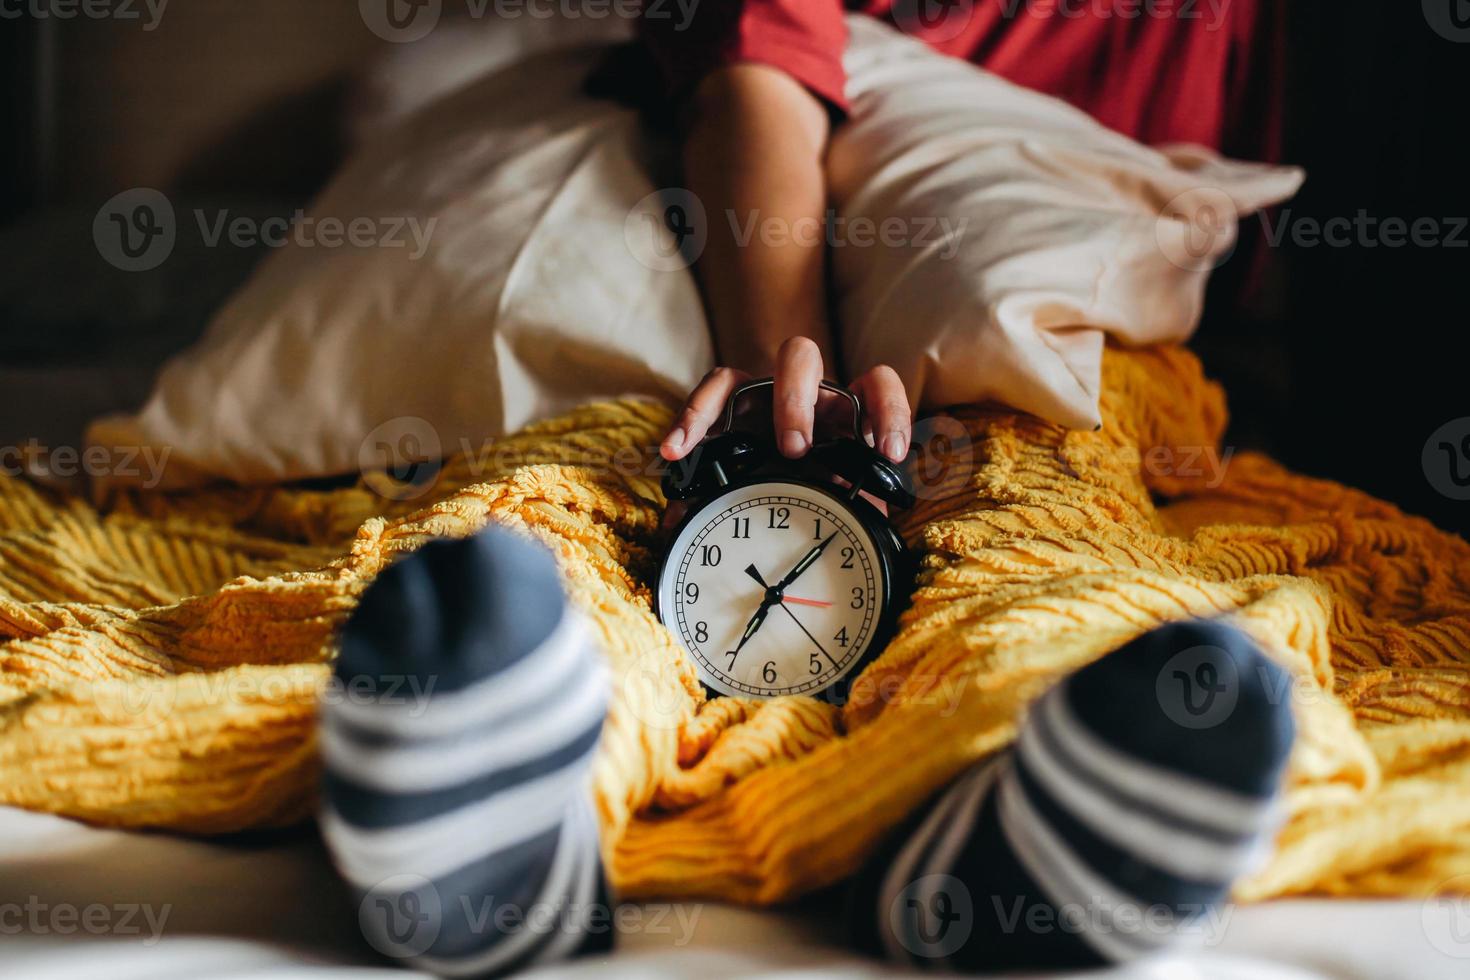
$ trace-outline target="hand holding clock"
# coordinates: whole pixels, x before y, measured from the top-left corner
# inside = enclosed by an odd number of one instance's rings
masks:
[[[801,458],[812,446],[816,413],[824,404],[820,385],[825,373],[821,348],[808,337],[791,337],[781,345],[770,371],[774,378],[772,417],[778,450],[789,459]],[[892,461],[901,462],[908,452],[912,429],[911,411],[905,388],[893,368],[880,364],[851,381],[848,387],[859,397],[864,408],[864,428],[873,436],[873,444]],[[709,373],[689,395],[686,405],[660,446],[661,456],[672,462],[683,458],[698,445],[718,419],[731,393],[753,375],[735,367],[719,367]]]

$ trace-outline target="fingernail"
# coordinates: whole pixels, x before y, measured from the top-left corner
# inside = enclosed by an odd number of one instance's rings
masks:
[[[798,430],[786,430],[781,435],[780,444],[781,452],[789,458],[800,457],[807,451],[808,443],[804,434]]]
[[[895,462],[901,462],[906,454],[906,446],[904,437],[900,433],[892,432],[884,436],[882,443],[882,451],[889,458]]]
[[[665,448],[676,451],[682,447],[686,437],[685,431],[682,428],[676,427],[668,433],[664,441]]]

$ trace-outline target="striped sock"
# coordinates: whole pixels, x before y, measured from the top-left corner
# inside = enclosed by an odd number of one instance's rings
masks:
[[[434,542],[390,567],[369,587],[345,628],[333,686],[323,701],[321,739],[324,762],[322,829],[337,868],[360,896],[359,917],[364,935],[377,950],[438,974],[452,976],[500,973],[611,945],[609,898],[603,876],[588,773],[607,707],[606,673],[582,623],[567,606],[550,556],[507,530],[489,530],[470,539]]]
[[[1288,702],[1289,678],[1238,631],[1212,622],[1189,622],[1156,629],[1070,677],[1037,701],[1013,750],[975,767],[956,782],[858,877],[852,897],[860,937],[872,951],[916,965],[969,972],[1088,967],[1128,961],[1189,940],[1218,940],[1219,912],[1233,882],[1266,858],[1279,821],[1278,786],[1294,734]]]

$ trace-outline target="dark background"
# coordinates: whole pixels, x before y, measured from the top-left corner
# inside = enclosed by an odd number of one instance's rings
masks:
[[[1420,456],[1426,440],[1442,423],[1470,415],[1466,381],[1466,292],[1470,287],[1470,247],[1396,247],[1262,246],[1258,223],[1244,228],[1242,245],[1215,278],[1208,315],[1195,343],[1211,373],[1226,383],[1233,409],[1229,445],[1265,449],[1292,467],[1355,485],[1460,533],[1470,532],[1470,505],[1438,494],[1426,478]],[[1363,209],[1377,218],[1470,217],[1470,162],[1465,135],[1470,125],[1470,47],[1436,34],[1418,0],[1391,3],[1292,4],[1287,10],[1285,160],[1307,167],[1309,180],[1289,209],[1291,219],[1324,221]],[[53,63],[38,51],[36,24],[25,18],[0,20],[0,133],[0,238],[9,250],[0,268],[17,269],[25,237],[3,234],[43,208],[74,206],[90,215],[104,198],[76,178],[109,154],[106,121],[121,115],[164,127],[172,112],[197,111],[198,93],[176,92],[177,104],[138,114],[124,84],[107,112],[108,91],[90,93],[91,117],[66,101],[93,78],[107,78],[104,88],[130,76],[86,74],[86,65],[106,55],[106,36],[96,27],[70,28],[83,43],[71,45],[72,63]],[[312,66],[312,31],[335,31],[314,4],[300,6],[299,23],[264,26],[248,20],[229,29],[263,30],[261,48],[299,64],[300,94],[271,110],[331,112],[338,89],[323,81],[332,65]],[[317,151],[316,169],[302,172],[258,140],[247,144],[254,155],[239,159],[229,148],[203,148],[201,158],[233,167],[245,182],[270,183],[282,206],[304,199],[331,149],[332,127],[307,125],[297,133]],[[0,320],[0,373],[36,356],[35,331],[22,334]],[[64,140],[43,145],[32,139],[44,110],[48,77]],[[218,0],[194,0],[194,14],[169,8],[168,17],[237,16],[242,7]],[[1443,7],[1470,23],[1470,0],[1423,0]],[[18,315],[0,294],[0,318]],[[221,291],[239,270],[220,272]]]
[[[1460,232],[1461,247],[1297,246],[1288,235],[1280,249],[1264,248],[1259,221],[1242,229],[1242,245],[1212,283],[1209,315],[1195,341],[1209,371],[1226,384],[1232,415],[1228,444],[1267,450],[1294,469],[1343,481],[1398,504],[1464,536],[1470,531],[1470,503],[1448,499],[1430,486],[1420,458],[1425,442],[1442,423],[1470,415],[1470,315],[1470,226]],[[1292,4],[1287,7],[1285,161],[1306,167],[1308,179],[1298,196],[1274,216],[1323,222],[1363,210],[1377,218],[1470,218],[1470,44],[1449,41],[1431,29],[1419,0],[1392,3]],[[1242,279],[1257,284],[1244,307],[1236,301]],[[1425,0],[1459,5],[1470,20],[1470,2]]]

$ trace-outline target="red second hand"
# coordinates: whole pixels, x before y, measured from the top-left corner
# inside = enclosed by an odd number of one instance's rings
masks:
[[[822,608],[827,608],[832,606],[832,602],[804,598],[792,596],[784,596],[782,602],[787,603]]]

